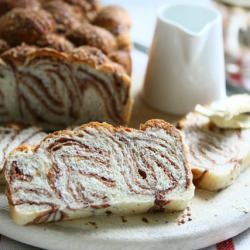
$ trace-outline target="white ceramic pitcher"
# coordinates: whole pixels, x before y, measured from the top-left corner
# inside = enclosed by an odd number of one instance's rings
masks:
[[[222,99],[226,96],[225,85],[225,71],[223,47],[222,20],[220,13],[213,8],[199,5],[176,4],[172,4],[161,7],[158,12],[158,19],[153,41],[151,48],[143,92],[145,101],[151,106],[160,110],[176,114],[183,114],[192,110],[196,104],[206,104],[216,100]]]

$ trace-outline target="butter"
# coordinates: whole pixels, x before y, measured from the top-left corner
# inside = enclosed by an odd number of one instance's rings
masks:
[[[250,128],[250,95],[244,94],[240,95],[234,95],[226,99],[221,101],[215,102],[207,106],[198,105],[195,107],[195,111],[207,117],[217,126],[223,128]]]

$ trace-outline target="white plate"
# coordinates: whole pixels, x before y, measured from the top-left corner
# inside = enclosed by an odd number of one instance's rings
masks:
[[[250,226],[250,169],[247,169],[240,177],[234,185],[219,193],[213,193],[201,191],[196,191],[196,196],[190,205],[188,209],[181,213],[145,215],[130,217],[123,217],[107,216],[82,220],[50,224],[45,226],[31,226],[23,227],[15,225],[9,217],[8,211],[7,201],[2,191],[0,193],[0,233],[16,240],[36,246],[48,249],[55,249],[66,250],[70,249],[99,250],[110,250],[117,249],[122,250],[141,249],[145,250],[176,249],[195,249],[205,247],[216,243],[238,234],[246,229]],[[132,120],[132,125],[137,126],[139,122],[142,122],[152,117],[169,119],[172,121],[177,118],[164,115],[150,109],[142,103],[137,96],[135,103],[135,107]],[[135,79],[137,83],[141,82],[145,67],[146,57],[138,53],[134,59],[137,66],[134,71]],[[133,93],[138,93],[140,85],[134,85]]]

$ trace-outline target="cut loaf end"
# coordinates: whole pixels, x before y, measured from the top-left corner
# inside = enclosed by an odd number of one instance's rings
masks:
[[[162,120],[151,120],[140,126],[139,130],[123,127],[117,127],[104,123],[93,122],[75,129],[56,132],[48,136],[36,147],[24,146],[20,147],[12,153],[7,162],[5,174],[7,182],[7,194],[11,209],[11,215],[15,222],[22,225],[43,223],[71,219],[82,218],[94,215],[100,215],[109,211],[115,214],[135,214],[153,211],[179,211],[185,208],[194,195],[194,188],[192,182],[192,174],[186,159],[186,153],[181,134],[175,127]]]

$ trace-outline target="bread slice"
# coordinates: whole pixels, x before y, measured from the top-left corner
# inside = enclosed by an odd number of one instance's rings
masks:
[[[5,161],[10,152],[19,146],[23,144],[27,144],[32,145],[38,143],[45,137],[46,133],[42,132],[39,128],[35,127],[25,127],[21,125],[17,124],[8,124],[8,125],[0,127],[0,184],[4,184],[5,182],[3,173]]]
[[[99,215],[109,211],[118,214],[143,213],[148,211],[157,210],[165,211],[170,210],[183,210],[194,195],[191,170],[186,161],[186,156],[181,134],[175,127],[162,120],[151,120],[140,126],[139,130],[123,127],[114,127],[108,124],[93,122],[75,129],[56,132],[48,136],[36,147],[22,146],[16,150],[9,156],[6,166],[5,176],[7,181],[7,194],[10,206],[11,216],[15,222],[22,225],[43,223],[47,222],[87,217],[93,215]]]
[[[192,168],[193,176],[196,187],[212,191],[218,191],[232,184],[243,170],[250,165],[250,129],[220,129],[210,122],[208,118],[197,113],[189,113],[184,119],[179,122],[179,127],[184,133],[185,137],[185,141],[189,149],[189,162]]]

